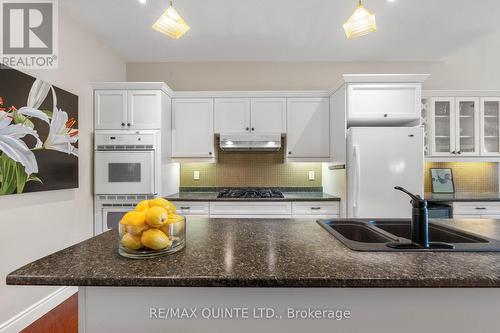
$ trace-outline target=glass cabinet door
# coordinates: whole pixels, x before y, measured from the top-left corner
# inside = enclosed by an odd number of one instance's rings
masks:
[[[479,102],[477,98],[456,98],[456,127],[455,150],[455,154],[460,155],[479,155]]]
[[[453,98],[433,98],[431,102],[431,118],[430,116],[432,131],[431,138],[431,155],[436,156],[448,156],[453,154],[451,152],[455,150],[454,133],[454,107],[455,107]]]
[[[500,98],[483,98],[481,101],[481,154],[488,156],[496,156],[500,155]]]

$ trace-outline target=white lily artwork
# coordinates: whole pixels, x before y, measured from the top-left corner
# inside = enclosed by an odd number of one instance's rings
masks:
[[[10,80],[0,82],[0,195],[78,187],[78,146],[79,133],[76,127],[77,119],[78,98],[74,95],[54,87],[48,83],[11,69],[2,70],[2,74],[8,72]],[[23,107],[17,108],[13,105],[5,103],[9,95],[8,90],[19,99],[21,93],[18,89],[14,90],[16,85],[14,81],[19,81],[19,86],[25,86],[27,82],[32,82]],[[74,116],[70,116],[64,109],[65,104],[72,107]],[[58,101],[56,90],[64,97]],[[45,107],[51,102],[51,107]]]

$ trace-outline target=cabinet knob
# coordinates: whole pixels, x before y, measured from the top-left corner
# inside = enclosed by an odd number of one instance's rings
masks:
[[[125,123],[121,123],[121,126],[125,126]]]
[[[212,155],[212,152],[209,152],[209,155]]]
[[[388,116],[388,114],[384,114],[384,117],[387,118]]]
[[[450,153],[455,154],[456,154],[456,151],[453,151]]]
[[[290,155],[293,153],[290,151],[287,153]]]
[[[256,129],[253,127],[250,129],[253,131]]]
[[[458,151],[457,154],[461,154],[461,151]]]
[[[131,125],[131,123],[127,123],[127,126],[130,127]]]
[[[249,131],[249,127],[246,127],[246,131]]]

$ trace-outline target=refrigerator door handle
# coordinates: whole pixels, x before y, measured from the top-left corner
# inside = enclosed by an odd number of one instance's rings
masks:
[[[360,153],[360,149],[359,145],[353,145],[353,158],[355,166],[354,183],[355,183],[354,190],[355,190],[353,204],[353,213],[354,217],[357,217],[359,212],[359,201],[360,191],[361,179],[360,181],[361,173]]]

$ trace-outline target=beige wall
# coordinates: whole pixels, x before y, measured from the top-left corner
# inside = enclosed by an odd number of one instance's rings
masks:
[[[36,76],[79,96],[79,128],[80,132],[79,151],[79,181],[80,185],[78,189],[4,196],[0,198],[0,220],[3,232],[0,250],[0,325],[58,288],[53,287],[5,286],[6,274],[32,261],[92,236],[93,225],[92,170],[91,134],[92,128],[92,89],[90,83],[96,81],[121,81],[125,79],[125,63],[106,46],[85,30],[65,12],[61,9],[59,29],[59,70],[51,70],[29,71],[28,74]]]
[[[432,188],[431,184],[430,169],[433,168],[451,168],[453,173],[455,192],[498,192],[499,188],[498,175],[498,163],[480,162],[459,162],[461,163],[453,162],[429,162],[426,163],[425,178],[425,192],[431,192]]]

